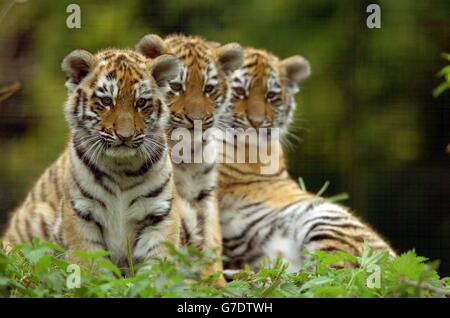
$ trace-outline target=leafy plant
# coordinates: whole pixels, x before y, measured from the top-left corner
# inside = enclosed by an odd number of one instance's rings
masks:
[[[438,73],[437,75],[438,77],[442,77],[444,78],[444,82],[443,82],[433,90],[433,97],[437,97],[447,90],[450,89],[450,64],[441,69]],[[442,56],[445,59],[449,62],[450,62],[450,54],[443,53]]]
[[[270,267],[262,267],[255,273],[246,268],[235,275],[234,279],[221,289],[217,289],[210,284],[213,277],[203,277],[198,274],[199,268],[215,260],[213,251],[202,253],[192,247],[178,249],[168,244],[169,256],[165,259],[153,259],[144,264],[135,264],[135,274],[123,278],[120,270],[104,257],[109,253],[101,251],[93,253],[66,251],[54,244],[34,239],[32,243],[18,244],[9,254],[0,249],[0,297],[192,297],[445,297],[450,295],[449,278],[440,279],[436,270],[439,263],[435,262],[428,263],[426,258],[418,256],[413,250],[403,254],[394,259],[390,259],[387,252],[381,251],[371,252],[367,243],[361,258],[342,252],[332,254],[320,251],[312,253],[305,252],[308,256],[300,271],[293,273],[286,271],[287,266],[279,259]],[[70,262],[60,256],[72,254],[91,262],[92,266],[88,268],[80,267],[80,288],[69,288],[68,282],[73,274],[69,269]],[[338,268],[335,264],[351,264],[355,267]]]

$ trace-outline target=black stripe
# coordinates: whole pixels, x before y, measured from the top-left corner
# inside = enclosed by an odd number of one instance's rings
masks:
[[[59,181],[58,177],[55,170],[58,167],[54,165],[50,168],[50,178],[55,188],[55,192],[58,200],[62,198],[62,196]]]
[[[257,179],[249,181],[245,181],[225,182],[221,181],[220,183],[222,187],[240,186],[247,185],[251,185],[257,183],[267,183],[271,184],[271,188],[272,187],[274,183],[287,182],[291,183],[291,179],[288,178],[276,179],[275,180],[270,178],[265,178],[261,179]],[[222,171],[219,173],[223,176],[229,177],[231,179],[237,179],[237,177],[226,173],[227,172]],[[260,175],[261,178],[264,175]]]
[[[134,171],[132,170],[125,170],[124,172],[126,176],[131,177],[136,177],[141,176],[145,174],[152,168],[154,164],[158,163],[165,154],[165,150],[161,147],[161,151],[155,151],[150,159],[143,164],[139,169]]]
[[[186,223],[184,219],[181,220],[182,228],[182,239],[181,241],[183,246],[188,244],[190,242],[191,236],[191,235],[187,227]]]
[[[169,174],[169,175],[165,181],[157,188],[152,190],[146,194],[137,197],[132,200],[129,205],[130,207],[140,198],[153,198],[159,196],[163,191],[166,187],[171,179],[171,174]]]
[[[282,212],[283,212],[291,207],[299,204],[304,202],[308,200],[310,198],[302,198],[304,199],[300,199],[286,205],[279,209],[281,213]],[[299,210],[294,210],[300,213],[300,211],[302,215],[306,213],[310,210],[316,206],[314,205],[316,204],[312,203],[305,208],[307,209]],[[293,212],[295,211],[290,211]]]
[[[258,60],[256,60],[254,61],[249,63],[242,66],[243,69],[251,68],[257,65],[258,64]]]
[[[318,216],[320,217],[315,217],[307,220],[301,225],[304,226],[312,222],[320,220],[327,221],[334,221],[346,219],[348,218],[344,216]]]
[[[321,230],[333,233],[339,236],[348,238],[355,241],[360,243],[364,243],[364,237],[363,237],[359,235],[355,235],[343,232],[338,229],[332,228],[327,228],[329,227],[322,229]],[[341,227],[340,225],[339,228]]]
[[[199,233],[200,241],[196,247],[201,250],[203,250],[205,238],[205,211],[201,210],[197,212],[197,226],[199,229]]]
[[[172,208],[173,198],[167,201],[169,202],[169,206],[166,211],[161,212],[157,214],[149,214],[139,221],[136,224],[137,229],[135,239],[133,245],[133,249],[135,248],[142,234],[145,229],[151,226],[154,226],[162,222],[170,213]]]
[[[71,200],[71,205],[73,210],[77,216],[87,222],[94,222],[94,220],[92,216],[92,213],[89,211],[84,212],[75,207],[75,203],[72,201]]]
[[[338,237],[325,233],[321,233],[319,234],[315,234],[305,241],[304,245],[311,242],[315,242],[319,241],[328,240],[339,242],[344,245],[348,246],[358,254],[360,252],[359,251],[355,245],[351,243],[340,237]]]
[[[82,196],[88,199],[96,202],[102,206],[104,208],[106,208],[106,204],[101,200],[95,197],[85,190],[80,184],[73,174],[72,177],[76,186],[80,192]]]
[[[209,165],[205,168],[205,169],[201,171],[201,173],[202,175],[206,175],[210,173],[214,169],[216,165],[214,163]]]
[[[214,191],[215,187],[210,187],[212,188],[203,189],[199,192],[195,199],[197,202],[201,201],[210,196],[213,191]]]
[[[155,245],[151,245],[147,250],[145,254],[147,258],[150,253],[151,252],[156,249],[159,245],[160,244],[153,244]]]
[[[227,244],[232,243],[232,241],[239,241],[247,235],[249,230],[266,217],[271,214],[269,210],[268,212],[259,217],[248,224],[247,225],[242,231],[241,234],[231,237],[223,239],[224,244],[229,245]]]
[[[103,177],[107,178],[110,182],[117,184],[112,177],[111,177],[101,170],[95,165],[91,163],[87,157],[85,155],[78,143],[74,141],[73,146],[77,155],[77,156],[80,160],[89,170],[94,177],[96,183],[100,185],[104,190],[111,194],[115,193],[107,186],[101,181]]]
[[[350,223],[345,223],[341,224],[331,223],[320,222],[316,223],[308,229],[308,230],[304,237],[307,238],[309,234],[319,227],[324,226],[340,228],[350,228],[354,229],[359,228],[361,227],[355,227],[354,224]],[[326,230],[328,230],[327,228]]]
[[[27,237],[30,243],[32,241],[33,237],[33,236],[30,220],[28,217],[25,222],[25,228]]]
[[[73,113],[72,111],[73,117],[77,117],[78,109],[79,105],[82,100],[82,95],[81,97],[82,91],[81,89],[78,89],[76,92],[73,108]]]
[[[44,239],[48,239],[50,238],[47,224],[45,220],[45,219],[44,215],[41,214],[40,222],[40,226],[43,236]]]
[[[287,170],[285,169],[287,168],[283,167],[274,174],[263,174],[254,172],[250,172],[242,170],[236,167],[235,165],[231,164],[224,164],[223,167],[225,167],[225,168],[236,172],[243,175],[250,175],[266,177],[271,178],[278,176],[279,176]]]
[[[75,213],[76,216],[87,222],[91,222],[95,224],[98,228],[100,232],[103,242],[99,243],[101,245],[105,247],[106,247],[106,245],[104,241],[104,230],[102,225],[93,217],[92,212],[88,211],[84,212],[76,208],[74,203],[71,199],[71,204],[72,208]],[[91,242],[94,240],[90,240]]]
[[[260,256],[260,252],[258,250],[260,249],[254,249],[255,246],[257,242],[256,241],[259,237],[259,232],[263,229],[269,226],[270,228],[268,232],[263,238],[260,238],[259,242],[263,242],[270,237],[273,233],[276,227],[272,222],[268,223],[267,223],[263,226],[259,227],[251,238],[246,245],[245,249],[239,254],[235,256],[239,257],[243,257],[247,258],[248,262],[250,262],[250,259],[248,259],[249,254],[253,252],[258,251],[256,258]]]
[[[14,227],[19,237],[21,243],[22,242],[26,242],[26,240],[25,236],[24,236],[21,228],[19,223],[19,219],[16,213],[14,220]]]
[[[263,204],[263,202],[255,202],[257,203],[252,203],[241,206],[237,209],[239,209],[239,211],[245,210],[252,207],[259,206]]]

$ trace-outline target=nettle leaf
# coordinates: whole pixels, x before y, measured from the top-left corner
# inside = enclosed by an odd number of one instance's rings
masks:
[[[323,285],[330,284],[334,282],[334,279],[325,276],[321,276],[314,279],[308,281],[304,284],[301,286],[300,291],[302,291],[313,288]]]
[[[50,249],[61,253],[64,253],[65,251],[62,247],[55,243],[51,242],[43,242],[42,245],[45,246]]]
[[[343,261],[343,258],[338,254],[333,254],[322,251],[319,250],[314,253],[315,256],[321,260],[324,264],[329,265],[336,264]]]
[[[336,251],[336,254],[339,255],[342,260],[350,262],[354,264],[356,264],[358,263],[358,259],[355,256],[343,251]]]
[[[91,252],[85,251],[73,251],[72,253],[76,256],[77,256],[83,259],[90,260],[96,260],[109,255],[112,253],[105,251],[98,250],[100,251],[89,251]]]
[[[433,92],[432,93],[434,97],[438,97],[440,95],[448,89],[450,89],[450,82],[444,82],[440,84],[433,90]]]
[[[418,297],[442,297],[449,289],[450,278],[439,279],[437,272],[439,261],[426,263],[427,259],[416,255],[414,251],[407,252],[392,260],[385,251],[372,252],[366,241],[363,255],[358,258],[346,253],[337,251],[333,253],[320,252],[306,253],[308,257],[299,271],[295,273],[286,272],[286,265],[280,259],[254,272],[247,267],[234,276],[235,280],[229,283],[221,290],[212,287],[207,277],[199,277],[197,270],[215,254],[208,252],[200,253],[194,249],[178,249],[174,247],[168,249],[170,255],[165,258],[150,260],[140,266],[134,276],[123,278],[115,265],[102,257],[109,254],[105,252],[78,252],[79,256],[95,261],[96,266],[82,268],[82,288],[68,290],[65,286],[67,261],[60,258],[65,252],[56,246],[35,239],[32,244],[22,244],[14,247],[13,252],[6,255],[0,251],[0,296],[5,297]],[[370,270],[373,263],[381,274],[380,287],[369,288],[367,284],[374,271]],[[356,268],[337,269],[332,267],[337,262],[354,263]],[[428,287],[436,288],[437,292]],[[55,255],[54,250],[60,254]]]
[[[227,284],[225,288],[224,289],[227,293],[238,296],[243,295],[245,295],[245,293],[250,287],[250,286],[249,282],[244,281],[240,280],[234,280]]]
[[[412,250],[402,254],[395,259],[392,264],[392,267],[397,274],[401,275],[414,280],[418,280],[422,274],[425,268],[424,262],[428,259],[427,258],[416,255],[415,250]]]
[[[45,255],[49,252],[49,248],[45,246],[40,246],[36,248],[34,247],[30,244],[24,244],[22,248],[21,247],[21,251],[26,258],[32,263],[35,264]]]
[[[116,275],[116,277],[120,277],[122,276],[122,272],[121,271],[118,267],[108,260],[104,259],[103,259],[98,262],[98,265],[110,271]]]
[[[448,65],[446,66],[439,71],[437,75],[439,77],[445,76],[449,74],[450,74],[450,65]]]

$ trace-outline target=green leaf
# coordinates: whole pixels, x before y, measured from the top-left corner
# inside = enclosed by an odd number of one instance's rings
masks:
[[[98,250],[100,251],[73,251],[73,254],[83,259],[90,260],[96,260],[102,257],[108,256],[112,253],[105,251]]]
[[[341,194],[337,194],[330,197],[325,197],[326,200],[331,202],[334,203],[341,202],[349,199],[350,196],[346,193],[339,193]]]
[[[415,250],[412,250],[402,254],[395,259],[392,264],[392,267],[397,274],[401,275],[413,280],[418,280],[424,270],[425,266],[424,262],[428,259],[427,258],[418,256],[416,255]]]
[[[326,276],[321,276],[314,279],[308,281],[304,284],[301,286],[300,291],[305,291],[305,290],[313,288],[319,286],[332,283],[335,280],[331,278]]]
[[[441,54],[442,58],[443,58],[449,61],[450,61],[450,54],[446,53],[443,53]]]
[[[122,276],[122,272],[121,271],[118,267],[108,260],[104,259],[103,259],[98,262],[98,265],[109,270],[117,276],[115,277],[120,277]],[[131,275],[134,276],[134,275],[135,274]]]
[[[316,194],[316,195],[320,197],[326,190],[328,187],[330,183],[328,182],[330,181],[326,181],[321,188]]]
[[[307,190],[306,186],[302,177],[299,177],[299,183],[301,190],[307,192]]]

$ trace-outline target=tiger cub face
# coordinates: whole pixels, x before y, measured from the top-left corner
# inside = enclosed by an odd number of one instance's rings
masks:
[[[148,57],[153,58],[161,54],[172,53],[182,61],[182,66],[177,76],[169,82],[167,94],[167,101],[170,111],[170,129],[181,127],[190,129],[194,128],[194,121],[201,121],[203,130],[214,126],[217,115],[223,111],[230,98],[230,90],[227,76],[242,65],[243,59],[243,51],[240,45],[236,43],[231,43],[219,46],[198,37],[194,37],[179,35],[170,36],[162,40],[159,36],[150,34],[143,37],[136,46],[137,51]]]
[[[290,124],[295,107],[294,95],[299,91],[298,83],[306,78],[310,75],[310,69],[309,62],[304,58],[297,55],[281,60],[272,54],[266,51],[253,49],[250,48],[245,50],[244,61],[243,65],[238,70],[234,71],[231,77],[232,94],[230,110],[224,116],[224,120],[229,127],[246,129],[249,128],[279,128],[281,132],[286,131],[289,124]]]
[[[140,154],[145,158],[163,133],[168,111],[162,95],[159,88],[164,86],[179,73],[179,62],[174,56],[165,55],[153,60],[147,58],[134,51],[109,49],[100,52],[94,55],[84,50],[75,50],[65,57],[62,63],[62,68],[67,77],[66,85],[69,95],[65,108],[65,115],[71,129],[72,138],[76,146],[83,148],[85,154],[95,162],[103,154],[110,158],[127,158]]]

